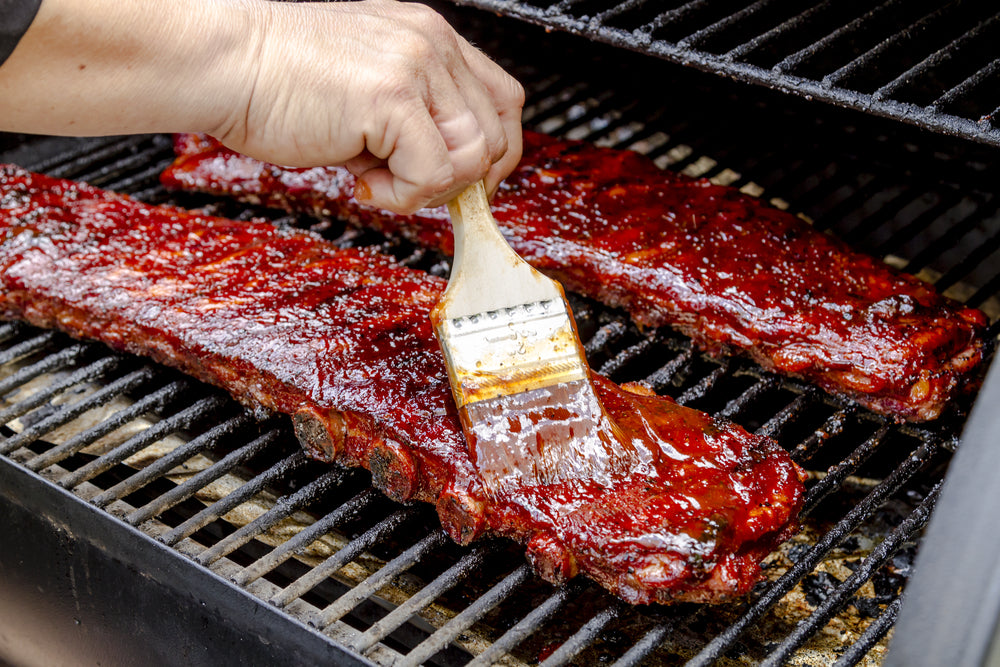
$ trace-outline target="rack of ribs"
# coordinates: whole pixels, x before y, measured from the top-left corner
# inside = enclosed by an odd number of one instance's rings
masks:
[[[801,471],[774,442],[635,386],[620,386],[595,374],[597,391],[613,422],[633,443],[638,454],[628,472],[603,485],[587,479],[522,489],[499,499],[486,496],[459,424],[442,359],[428,317],[446,282],[371,251],[339,248],[308,231],[280,230],[265,222],[241,222],[149,205],[93,187],[4,166],[0,168],[0,316],[103,342],[114,349],[147,356],[223,388],[248,407],[291,415],[297,437],[314,459],[370,469],[375,485],[395,500],[433,502],[447,535],[463,544],[483,535],[506,536],[526,545],[528,559],[543,578],[556,583],[582,573],[632,603],[687,601],[718,602],[747,592],[760,576],[759,561],[793,531],[802,496]]]
[[[812,228],[807,222],[732,188],[662,170],[642,154],[526,132],[522,162],[502,185],[493,202],[495,216],[507,240],[526,260],[570,289],[627,312],[641,327],[668,325],[692,338],[699,347],[713,353],[743,352],[766,369],[802,379],[900,420],[924,421],[937,418],[960,394],[977,385],[986,316],[939,295],[933,287]],[[175,141],[177,159],[161,178],[167,187],[235,196],[243,200],[321,216],[334,216],[450,254],[453,245],[446,209],[427,209],[405,217],[361,205],[352,198],[354,179],[344,168],[286,169],[232,153],[208,137],[180,134]]]

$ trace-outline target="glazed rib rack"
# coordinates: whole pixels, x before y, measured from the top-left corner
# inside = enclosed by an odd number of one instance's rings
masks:
[[[395,505],[370,488],[365,474],[307,461],[283,418],[258,422],[217,391],[149,363],[15,323],[0,327],[4,434],[0,462],[5,487],[34,494],[43,507],[57,487],[72,492],[69,512],[108,531],[125,531],[125,544],[180,572],[181,583],[203,585],[210,606],[245,605],[243,612],[191,630],[222,658],[234,659],[224,626],[245,627],[262,618],[271,630],[267,645],[250,642],[254,655],[307,661],[337,657],[381,664],[589,664],[599,661],[615,664],[783,664],[790,656],[820,655],[841,666],[880,658],[894,620],[921,529],[928,517],[962,421],[954,418],[927,425],[901,425],[838,401],[807,385],[776,378],[741,360],[717,360],[696,353],[687,340],[662,330],[639,332],[621,314],[580,299],[574,305],[592,366],[619,381],[644,379],[679,401],[773,436],[810,472],[804,530],[769,560],[768,579],[744,605],[633,609],[580,579],[557,589],[532,578],[517,548],[498,540],[457,548],[437,530],[434,514],[423,507]],[[858,246],[936,278],[937,286],[965,302],[991,311],[1000,285],[1000,206],[976,160],[960,154],[949,159],[954,182],[928,178],[937,158],[919,150],[905,174],[880,161],[850,162],[851,133],[836,134],[829,143],[847,147],[848,156],[835,161],[818,132],[815,147],[736,144],[712,131],[726,121],[724,99],[708,107],[717,111],[678,121],[617,77],[613,93],[590,72],[552,78],[527,69],[517,74],[529,85],[528,124],[543,131],[647,152],[663,165],[785,200]],[[9,139],[4,158],[35,170],[126,192],[146,201],[204,208],[231,217],[270,216],[278,225],[317,225],[342,245],[373,245],[407,264],[443,275],[444,259],[391,239],[206,197],[169,195],[156,180],[172,157],[168,136],[142,138],[73,140]],[[779,114],[771,123],[804,123],[801,116]],[[988,337],[997,336],[996,312]]]

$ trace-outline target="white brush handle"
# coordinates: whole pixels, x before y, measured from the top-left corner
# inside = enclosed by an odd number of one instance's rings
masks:
[[[455,236],[455,257],[449,284],[439,307],[446,307],[449,318],[469,317],[490,310],[513,307],[527,303],[565,298],[559,285],[534,269],[516,254],[501,234],[492,215],[484,186],[481,181],[471,185],[448,204]]]

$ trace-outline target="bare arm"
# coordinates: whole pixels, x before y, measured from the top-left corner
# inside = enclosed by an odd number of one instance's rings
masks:
[[[186,131],[211,133],[232,148],[263,160],[290,166],[346,165],[360,177],[357,195],[373,204],[401,212],[445,202],[470,182],[485,177],[491,191],[516,164],[521,150],[520,119],[523,91],[515,81],[453,31],[439,15],[420,5],[382,0],[341,3],[278,3],[254,0],[43,0],[39,13],[12,55],[0,68],[0,130],[51,134],[88,135]]]

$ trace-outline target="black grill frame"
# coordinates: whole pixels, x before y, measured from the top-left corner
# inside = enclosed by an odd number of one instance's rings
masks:
[[[406,622],[409,611],[459,583],[464,586],[483,563],[510,557],[486,591],[406,658],[411,663],[436,654],[494,608],[531,593],[532,606],[477,659],[487,661],[551,631],[554,620],[588,600],[596,604],[570,628],[551,635],[559,641],[543,664],[568,664],[611,640],[623,625],[640,624],[634,642],[608,651],[617,664],[629,665],[651,660],[672,664],[680,659],[661,648],[668,640],[714,618],[716,609],[633,610],[580,580],[555,589],[534,581],[509,544],[491,541],[464,552],[446,543],[423,508],[390,506],[365,486],[363,477],[309,464],[294,444],[287,424],[277,422],[251,427],[251,416],[226,403],[224,415],[202,431],[189,427],[191,440],[142,472],[123,470],[120,460],[143,445],[140,438],[99,462],[77,462],[73,470],[48,474],[121,525],[141,528],[199,571],[229,578],[294,619],[337,625],[355,597],[362,602],[348,615],[363,631],[334,633],[332,645],[357,650],[372,646],[374,659],[397,660],[399,646],[418,643],[426,634],[426,621]],[[642,149],[674,168],[729,179],[725,167],[738,167],[735,186],[763,185],[766,192],[792,201],[811,217],[860,246],[897,255],[910,271],[934,269],[949,286],[974,280],[969,303],[986,304],[996,293],[998,274],[978,271],[998,249],[996,194],[979,165],[994,153],[982,153],[941,144],[878,124],[846,126],[813,152],[783,145],[763,154],[731,142],[732,133],[712,138],[719,100],[731,100],[732,91],[705,91],[682,75],[676,89],[707,98],[705,119],[691,119],[643,99],[612,67],[616,88],[596,79],[593,69],[550,78],[529,67],[516,72],[529,87],[528,124],[552,132]],[[806,514],[842,495],[845,481],[896,447],[905,446],[897,464],[817,540],[798,552],[786,575],[757,592],[732,623],[716,632],[690,664],[710,664],[730,652],[762,649],[742,642],[742,632],[813,572],[813,566],[853,534],[855,526],[876,521],[887,504],[911,501],[905,515],[856,571],[884,572],[897,550],[909,548],[916,539],[936,498],[941,469],[957,442],[961,417],[926,426],[900,425],[827,396],[807,385],[770,376],[742,360],[713,360],[695,352],[688,341],[665,332],[641,332],[589,302],[575,306],[588,337],[587,350],[601,371],[624,378],[655,349],[665,359],[648,379],[683,403],[704,407],[780,440],[805,464],[821,460],[843,432],[861,435],[823,467],[826,475],[810,486]],[[88,181],[151,201],[203,206],[231,217],[270,216],[279,224],[311,224],[305,220],[204,197],[178,197],[162,191],[155,178],[169,160],[169,137],[156,136],[67,141],[14,138],[7,153],[29,168]],[[80,377],[106,377],[110,393],[143,390],[141,411],[158,408],[167,427],[186,424],[220,405],[217,393],[158,368],[51,334],[4,324],[1,360],[54,350],[37,363],[49,370],[62,363],[69,373],[89,367]],[[325,587],[340,565],[410,529],[418,532],[368,585],[331,595],[344,601],[317,615],[301,597],[315,581]],[[279,589],[262,574],[297,562],[292,553],[317,534],[369,512],[377,515],[344,550]],[[443,563],[427,577],[418,599],[390,615],[370,595],[392,572],[406,573],[413,561],[440,557]],[[840,583],[798,631],[765,650],[775,662],[825,626],[827,614],[854,599],[856,586],[867,580],[861,574]],[[258,539],[268,527],[297,510],[321,507],[341,488],[356,490],[304,532],[262,555]],[[57,450],[28,441],[68,414],[58,412],[38,417],[29,435],[13,436],[0,446],[21,471],[45,470]],[[130,505],[145,487],[153,488],[171,465],[196,452],[215,453],[211,472],[158,494],[145,508]],[[899,605],[898,593],[879,603],[877,615],[837,664],[855,664],[892,628]],[[900,175],[898,157],[867,165],[871,179],[845,180],[842,174],[871,155],[863,150],[845,157],[830,148],[846,139],[862,145],[874,141],[913,160]],[[281,502],[256,520],[212,535],[227,511],[266,487],[277,492]],[[190,507],[190,494],[212,477],[231,471],[244,471],[252,481],[212,507]],[[333,227],[343,244],[373,243],[409,264],[441,272],[439,259],[392,241]],[[941,247],[959,247],[971,235],[981,249],[970,259],[941,263]],[[800,121],[796,108],[782,101],[776,125]],[[4,395],[29,378],[33,371],[0,383]],[[800,424],[820,411],[816,428],[800,437]],[[765,114],[748,118],[764,127],[774,108],[762,99]],[[756,416],[775,394],[784,401],[762,417]],[[156,515],[185,511],[168,523],[151,521]],[[929,192],[936,194],[914,213],[903,215]],[[4,419],[42,406],[6,409]],[[969,200],[976,206],[954,213],[954,202]],[[540,37],[525,33],[516,50]],[[207,541],[204,549],[192,546],[191,537]],[[454,648],[444,659],[462,661]],[[831,171],[826,162],[840,155]]]

